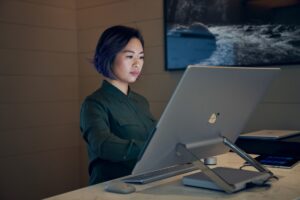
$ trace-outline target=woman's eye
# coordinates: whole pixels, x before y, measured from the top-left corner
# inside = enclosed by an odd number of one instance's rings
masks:
[[[131,59],[134,57],[130,55],[129,55],[125,57]]]

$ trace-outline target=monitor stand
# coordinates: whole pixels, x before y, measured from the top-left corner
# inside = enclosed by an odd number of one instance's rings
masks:
[[[203,187],[213,189],[217,189],[225,191],[227,193],[232,193],[242,189],[246,186],[247,182],[242,181],[243,184],[236,184],[234,180],[229,180],[224,176],[220,175],[220,172],[218,173],[204,164],[192,151],[189,147],[191,145],[180,143],[178,143],[176,147],[176,152],[178,156],[190,157],[195,160],[194,165],[200,169],[203,174],[207,177],[213,182],[215,186],[209,187],[203,186]],[[252,183],[255,179],[256,182],[261,181],[258,179],[264,179],[261,182],[269,179],[274,176],[272,172],[264,167],[258,162],[249,155],[239,148],[234,144],[227,139],[228,138],[223,137],[222,139],[224,144],[246,161],[260,172],[250,172],[250,176],[254,175],[253,173],[257,173],[257,175],[261,175],[257,178],[251,179]],[[200,182],[197,183],[192,180],[189,185],[198,187],[202,187],[201,185],[196,185]],[[235,170],[239,173],[244,171],[248,173],[250,171],[244,170],[227,168],[232,171]],[[195,176],[192,178],[200,178],[204,175],[200,176]],[[227,170],[226,174],[229,171]],[[192,147],[195,148],[195,146]],[[228,173],[227,176],[228,178]],[[230,174],[229,177],[230,179]]]

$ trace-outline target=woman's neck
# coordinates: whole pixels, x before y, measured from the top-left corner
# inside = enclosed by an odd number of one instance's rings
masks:
[[[106,79],[107,81],[117,88],[123,93],[126,95],[128,94],[128,83],[122,82],[118,80],[108,79]]]

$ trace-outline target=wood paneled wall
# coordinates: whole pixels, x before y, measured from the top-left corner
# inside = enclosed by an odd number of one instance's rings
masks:
[[[42,0],[0,0],[0,7],[0,128],[0,199],[38,199],[78,188],[80,184],[79,173],[79,142],[78,113],[79,95],[76,13],[75,0],[56,0],[52,1]]]

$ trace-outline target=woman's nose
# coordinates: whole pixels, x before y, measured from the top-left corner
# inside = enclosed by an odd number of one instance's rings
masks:
[[[133,65],[135,67],[141,67],[142,63],[143,62],[139,59],[135,59]]]

